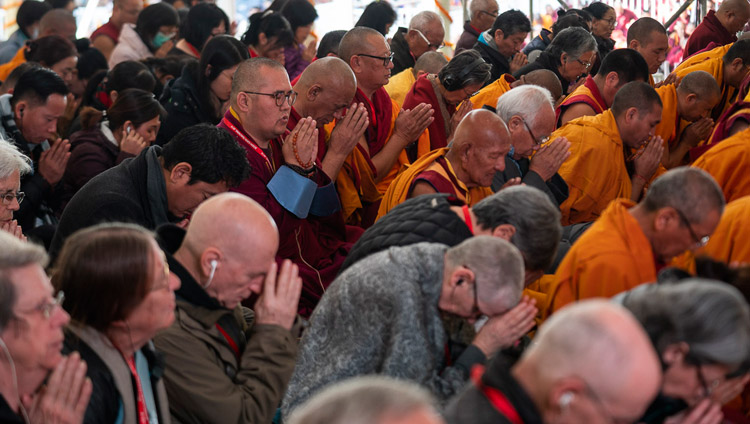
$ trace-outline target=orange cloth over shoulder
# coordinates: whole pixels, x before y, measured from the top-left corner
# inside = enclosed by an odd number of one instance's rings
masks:
[[[546,310],[545,317],[566,305],[582,299],[597,297],[611,297],[642,284],[656,282],[656,267],[651,245],[636,220],[627,210],[636,204],[629,200],[620,199],[612,202],[604,211],[601,216],[572,246],[559,266],[548,294],[549,300]]]
[[[724,63],[721,57],[711,57],[688,66],[684,62],[677,67],[673,73],[676,75],[679,80],[689,73],[695,71],[700,70],[705,71],[712,75],[721,89],[721,99],[712,112],[712,116],[716,119],[733,103],[732,98],[736,89],[724,83]],[[705,53],[713,52],[711,51]]]
[[[677,102],[678,102],[676,88],[675,84],[669,84],[657,88],[656,91],[662,102],[663,107],[661,120],[654,130],[654,135],[659,136],[663,139],[667,148],[674,148],[678,141],[680,118],[678,115]]]
[[[408,68],[391,77],[388,83],[384,87],[390,97],[398,105],[399,109],[403,104],[406,95],[416,80],[413,73],[413,68]]]
[[[694,162],[693,166],[705,170],[715,179],[723,191],[726,201],[730,202],[750,194],[750,148],[750,127],[730,137],[725,139],[708,150]]]
[[[596,116],[586,116],[569,121],[565,126],[552,133],[550,139],[565,136],[571,144],[570,150],[571,154],[557,172],[565,180],[569,187],[569,197],[561,204],[562,221],[563,225],[587,222],[596,220],[611,201],[620,198],[630,198],[632,187],[631,180],[626,168],[622,143],[612,111],[608,110]]]
[[[738,262],[747,264],[750,263],[750,229],[750,196],[744,196],[729,203],[725,209],[718,226],[712,235],[707,245],[703,248],[702,253],[707,255],[716,260],[722,261],[726,263]]]
[[[511,88],[510,84],[516,80],[509,74],[503,74],[501,77],[484,87],[475,95],[470,98],[473,109],[479,109],[486,105],[490,106],[494,109],[496,107],[499,97],[508,92]]]
[[[607,105],[600,92],[593,78],[589,74],[583,84],[579,86],[562,101],[556,109],[556,121],[558,126],[560,127],[561,117],[567,108],[575,104],[584,103],[593,109],[595,114],[601,113],[608,109]]]
[[[451,166],[449,161],[446,160],[448,167],[447,173],[444,168],[436,164],[437,160],[445,156],[450,148],[440,148],[428,153],[403,170],[389,186],[382,199],[378,213],[378,219],[383,216],[393,208],[407,199],[412,185],[417,176],[423,172],[428,170],[437,172],[439,174],[454,187],[454,193],[458,199],[471,206],[493,193],[490,187],[477,187],[467,188],[457,177]]]
[[[24,46],[19,49],[14,57],[7,63],[0,65],[0,81],[5,81],[11,72],[17,67],[26,62],[25,53],[26,46]]]
[[[678,65],[676,69],[686,68],[705,61],[711,59],[722,58],[726,54],[733,44],[731,43],[726,45],[720,46],[710,50],[703,52],[695,54],[686,59]]]

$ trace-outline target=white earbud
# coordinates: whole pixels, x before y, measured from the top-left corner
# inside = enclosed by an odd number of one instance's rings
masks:
[[[565,392],[560,396],[559,400],[559,404],[561,408],[567,408],[572,401],[574,397],[574,394],[570,392]]]
[[[210,264],[211,268],[208,281],[203,287],[204,289],[209,287],[213,279],[218,264],[217,260],[211,260]]]

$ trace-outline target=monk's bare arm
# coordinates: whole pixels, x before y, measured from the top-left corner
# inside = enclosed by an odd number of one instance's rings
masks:
[[[561,126],[571,120],[578,118],[582,116],[592,116],[596,115],[595,110],[585,103],[577,103],[568,107],[565,111],[561,116]]]
[[[408,197],[408,198],[412,198],[427,194],[433,194],[437,193],[434,187],[430,184],[424,181],[419,181],[415,183],[415,184]]]
[[[113,51],[115,47],[114,40],[105,35],[101,35],[97,37],[92,41],[93,47],[100,51],[104,56],[108,61]]]

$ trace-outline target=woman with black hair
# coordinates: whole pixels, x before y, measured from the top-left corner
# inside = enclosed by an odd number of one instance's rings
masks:
[[[108,70],[108,66],[106,58],[99,50],[88,45],[82,46],[78,46],[79,55],[78,62],[76,66],[77,71],[74,76],[72,85],[70,86],[71,92],[77,99],[83,96],[89,80],[98,72],[104,70]]]
[[[83,129],[71,135],[71,154],[63,179],[63,201],[67,202],[90,179],[128,158],[135,156],[155,141],[162,119],[167,114],[151,92],[133,88],[122,91],[113,105],[104,112],[91,107],[83,108],[80,115]]]
[[[258,57],[265,57],[276,61],[284,65],[284,48],[293,45],[294,41],[294,35],[288,21],[283,17],[281,13],[269,9],[263,12],[259,12],[254,14],[249,17],[249,26],[247,30],[243,35],[241,39],[246,46],[249,54],[251,58]]]
[[[69,88],[72,83],[78,59],[77,50],[71,41],[58,35],[51,35],[27,42],[26,47],[23,51],[23,60],[19,61],[15,60],[0,66],[0,80],[5,80],[10,73],[14,69],[23,62],[33,62],[38,63],[43,67],[50,69],[60,76]]]
[[[377,0],[367,5],[355,26],[362,26],[372,28],[379,32],[386,37],[397,17],[397,14],[389,2],[385,0]]]
[[[182,129],[200,123],[218,124],[224,113],[229,101],[234,73],[241,62],[249,58],[246,47],[239,41],[228,35],[221,35],[211,38],[202,50],[200,62],[191,64],[184,68],[181,76],[169,84],[164,90],[161,101],[166,110],[168,115],[158,135],[157,144],[163,145],[167,142]]]
[[[164,3],[157,3],[144,8],[140,13],[135,25],[125,24],[122,29],[118,42],[109,60],[110,68],[126,60],[138,60],[153,56],[164,57],[174,46],[173,38],[177,35],[179,24],[179,17],[177,12],[171,5]]]
[[[591,69],[591,74],[595,75],[598,71],[601,62],[606,55],[614,49],[615,42],[611,37],[612,33],[616,26],[617,18],[615,9],[605,3],[599,2],[594,2],[582,9],[592,15],[592,22],[591,31],[597,43],[598,54],[594,63]]]
[[[169,54],[181,54],[190,56],[196,58],[200,58],[200,53],[208,40],[217,35],[227,34],[230,27],[229,19],[222,9],[212,3],[199,3],[190,9],[187,14],[187,18],[182,27],[182,33],[183,37]]]
[[[284,49],[285,60],[284,65],[289,76],[290,80],[294,80],[310,63],[315,58],[316,50],[315,45],[316,41],[315,39],[305,42],[312,32],[312,26],[318,15],[313,5],[307,0],[288,0],[281,12],[290,24],[292,32],[294,35],[294,43]]]

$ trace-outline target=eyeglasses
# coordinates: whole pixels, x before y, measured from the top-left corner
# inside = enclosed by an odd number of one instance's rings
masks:
[[[615,27],[616,25],[616,19],[612,18],[613,19],[603,19],[601,20],[605,22],[611,27]]]
[[[579,58],[577,58],[576,61],[578,62],[587,70],[592,66],[592,62],[585,62],[583,61]]]
[[[479,11],[479,12],[490,16],[494,18],[496,18],[498,16],[498,12],[490,12],[482,10]]]
[[[720,377],[712,381],[708,384],[703,374],[702,369],[702,364],[695,364],[697,378],[701,387],[703,391],[703,396],[707,397],[711,396],[712,392],[718,387],[722,380]]]
[[[537,146],[541,145],[545,143],[549,140],[549,136],[538,138],[537,138],[528,125],[526,121],[522,117],[522,121],[527,130],[529,134],[532,138],[534,142]]]
[[[270,97],[274,98],[277,106],[282,107],[285,100],[291,107],[295,102],[297,97],[297,93],[292,90],[287,92],[281,91],[277,91],[273,93],[266,93],[247,91],[240,91],[247,94],[261,95]]]
[[[465,87],[462,89],[466,97],[466,99],[470,99],[470,98],[475,96],[480,93],[477,91],[470,92],[466,90],[466,87]]]
[[[65,296],[63,291],[59,291],[57,295],[51,300],[46,301],[30,310],[24,311],[20,311],[22,314],[39,312],[43,315],[45,319],[49,320],[56,306],[57,307],[62,307],[63,301],[64,303]]]
[[[151,291],[156,291],[164,289],[169,287],[170,283],[170,269],[165,256],[163,262],[163,272],[164,276],[161,282],[154,282],[151,288]]]
[[[433,49],[436,50],[441,48],[445,46],[444,42],[438,45],[432,44],[427,38],[420,30],[416,29],[414,29],[422,38],[427,44],[429,49]]]
[[[695,243],[693,248],[699,248],[705,246],[708,242],[711,236],[698,237],[693,230],[686,216],[678,209],[674,208],[674,209],[678,214],[682,222],[687,228],[692,238]]]
[[[0,196],[3,205],[8,206],[12,203],[15,198],[20,206],[25,197],[25,193],[20,191],[15,193],[11,192],[7,192],[1,195]]]
[[[377,59],[379,59],[383,61],[383,66],[386,67],[392,62],[395,53],[391,53],[387,56],[383,57],[366,54],[358,54],[355,56],[362,56]]]

